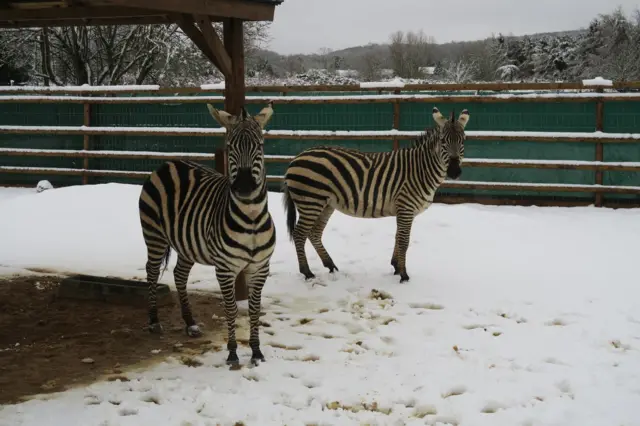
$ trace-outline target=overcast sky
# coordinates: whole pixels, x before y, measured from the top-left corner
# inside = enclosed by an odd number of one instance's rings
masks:
[[[387,42],[390,34],[395,31],[423,30],[428,35],[434,36],[437,43],[481,39],[490,36],[492,32],[519,35],[540,32],[568,30],[583,28],[598,14],[613,11],[618,4],[628,12],[634,11],[640,2],[635,0],[439,0],[286,0],[276,8],[275,17],[271,31],[272,40],[268,48],[282,54],[317,52],[321,47],[328,47],[335,50],[363,44]]]

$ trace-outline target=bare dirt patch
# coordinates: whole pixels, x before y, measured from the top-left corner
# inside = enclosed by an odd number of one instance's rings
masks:
[[[186,336],[176,293],[171,292],[175,303],[159,307],[160,319],[164,327],[164,336],[152,335],[145,328],[147,324],[147,312],[145,307],[90,301],[82,301],[57,298],[57,291],[61,277],[28,276],[0,281],[0,404],[17,403],[31,395],[56,392],[98,380],[127,380],[127,370],[165,359],[168,355],[193,354],[222,349],[226,334],[223,309],[219,299],[213,295],[190,292],[190,300],[194,316],[201,324],[205,336],[196,339]],[[211,319],[214,313],[219,319]]]

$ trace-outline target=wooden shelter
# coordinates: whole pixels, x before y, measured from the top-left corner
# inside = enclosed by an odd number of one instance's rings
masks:
[[[243,21],[273,21],[276,6],[284,0],[1,0],[0,5],[0,28],[26,28],[97,25],[127,25],[178,24],[182,30],[225,77],[225,111],[234,114],[239,113],[245,102]],[[248,296],[243,274],[236,283],[236,300],[246,300]],[[222,148],[216,151],[216,166],[221,171],[226,172],[226,153]],[[212,26],[213,22],[223,22],[223,36],[221,40]]]

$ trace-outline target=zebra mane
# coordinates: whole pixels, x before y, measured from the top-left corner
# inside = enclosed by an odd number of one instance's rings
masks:
[[[401,149],[410,149],[420,147],[424,145],[424,144],[428,144],[432,139],[433,141],[433,136],[438,133],[440,129],[436,126],[429,128],[425,128],[424,132],[411,141],[411,146],[403,148]]]

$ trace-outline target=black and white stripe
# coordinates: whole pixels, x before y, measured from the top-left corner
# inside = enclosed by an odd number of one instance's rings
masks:
[[[238,117],[208,106],[211,115],[227,130],[226,143],[228,150],[228,177],[208,167],[188,161],[168,161],[152,173],[143,186],[139,201],[140,218],[148,255],[146,267],[149,290],[149,327],[152,332],[161,332],[156,303],[156,287],[162,264],[167,262],[171,249],[178,253],[174,276],[187,333],[191,336],[198,336],[202,334],[192,315],[186,290],[187,279],[194,263],[214,266],[223,297],[228,333],[228,364],[238,364],[235,324],[238,311],[235,299],[235,279],[241,271],[245,272],[249,295],[250,341],[253,364],[264,359],[259,343],[259,319],[262,289],[269,272],[270,260],[275,248],[275,227],[268,210],[263,130],[273,113],[272,104],[268,105],[258,115],[250,117],[244,109]]]
[[[308,237],[325,266],[331,272],[338,270],[321,241],[324,229],[335,210],[354,217],[373,218],[393,216],[397,217],[397,230],[391,263],[402,282],[409,280],[405,262],[413,219],[432,204],[436,191],[447,176],[455,180],[461,175],[461,162],[464,156],[465,127],[469,119],[468,111],[464,109],[456,121],[454,113],[447,119],[434,107],[432,116],[437,125],[427,131],[415,141],[412,147],[392,152],[378,153],[369,153],[333,146],[314,147],[301,152],[291,162],[285,175],[283,189],[288,231],[295,244],[300,271],[307,279],[315,277],[309,267],[305,252],[305,242]],[[296,209],[300,217],[296,224]]]

